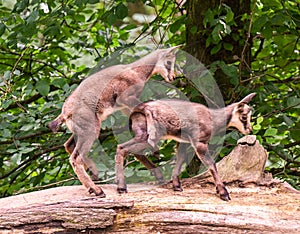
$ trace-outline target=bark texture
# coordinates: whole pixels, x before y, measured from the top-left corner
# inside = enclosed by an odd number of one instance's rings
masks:
[[[201,0],[194,0],[192,1],[187,1],[187,14],[188,20],[186,36],[187,52],[201,61],[204,65],[208,66],[216,61],[223,61],[227,64],[231,64],[240,59],[241,63],[239,67],[240,71],[240,78],[241,80],[249,78],[249,70],[251,62],[251,40],[247,40],[247,29],[245,26],[245,22],[241,20],[243,15],[246,14],[250,15],[250,0],[243,1],[239,0],[227,0],[223,1],[213,0],[209,1]],[[231,27],[231,34],[223,37],[221,43],[225,42],[233,45],[233,50],[226,50],[223,46],[217,54],[212,55],[211,52],[213,46],[211,45],[207,47],[206,42],[207,38],[211,35],[213,29],[208,24],[206,28],[203,23],[204,21],[205,15],[209,9],[215,9],[220,7],[225,4],[230,7],[234,14],[235,25]],[[230,100],[232,97],[232,93],[227,91],[235,89],[227,75],[220,70],[216,70],[214,77],[222,93],[225,100]],[[233,38],[233,33],[236,36]]]
[[[247,136],[241,139],[233,152],[217,164],[220,175],[226,183],[232,200],[228,202],[222,201],[216,194],[209,175],[205,174],[193,178],[182,180],[183,192],[173,192],[171,182],[159,187],[155,182],[144,184],[132,184],[128,186],[128,193],[120,195],[116,192],[116,185],[101,185],[106,194],[107,198],[98,198],[89,194],[83,186],[71,186],[54,188],[0,199],[0,233],[122,233],[206,233],[299,233],[300,225],[300,193],[288,185],[272,178],[263,172],[267,156],[266,152],[254,136]]]

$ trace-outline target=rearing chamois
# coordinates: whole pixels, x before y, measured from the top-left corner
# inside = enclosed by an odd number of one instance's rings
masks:
[[[256,93],[251,93],[239,102],[232,104],[220,109],[210,109],[203,105],[186,101],[171,99],[145,102],[140,104],[134,108],[130,117],[131,127],[134,133],[135,137],[127,142],[118,145],[115,158],[116,166],[116,175],[117,189],[119,193],[127,192],[126,182],[125,182],[123,165],[125,156],[131,153],[140,154],[147,148],[155,148],[159,140],[164,139],[172,139],[184,143],[190,143],[201,161],[209,168],[214,180],[217,192],[221,199],[228,201],[230,198],[228,193],[217,172],[215,163],[208,153],[208,144],[212,136],[224,128],[229,127],[234,127],[242,133],[247,134],[251,133],[252,129],[250,121],[252,112],[250,107],[247,105]],[[185,160],[185,156],[183,151],[178,149],[176,157],[177,157],[176,164],[172,174],[173,187],[175,191],[182,191],[179,176],[181,171],[181,167]]]
[[[48,125],[53,132],[57,132],[61,124],[64,122],[73,134],[64,145],[66,150],[70,155],[70,162],[76,174],[83,185],[87,188],[89,192],[101,197],[105,197],[105,194],[101,188],[95,185],[87,173],[84,167],[89,167],[93,175],[97,175],[97,169],[87,156],[95,140],[100,135],[101,124],[109,115],[118,110],[128,111],[141,102],[137,99],[141,94],[145,84],[153,74],[160,74],[167,82],[171,82],[175,77],[174,70],[175,58],[175,49],[179,47],[173,47],[166,49],[159,49],[130,64],[112,66],[102,70],[90,76],[81,83],[66,100],[64,104],[60,115]]]

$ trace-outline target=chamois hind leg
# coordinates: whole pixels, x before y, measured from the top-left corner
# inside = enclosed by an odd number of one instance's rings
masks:
[[[116,175],[117,191],[120,193],[125,193],[127,192],[127,188],[125,180],[124,171],[124,160],[127,155],[131,153],[135,153],[136,154],[143,151],[145,149],[149,147],[149,145],[146,141],[142,142],[137,142],[135,137],[127,142],[124,143],[117,146],[117,149],[115,159],[115,167]]]
[[[176,164],[173,170],[172,176],[172,180],[173,186],[174,191],[183,191],[180,181],[179,176],[181,172],[181,168],[186,158],[187,150],[187,148],[189,144],[185,143],[177,143],[176,148]]]
[[[76,146],[76,144],[75,139],[73,134],[64,144],[65,149],[68,154],[72,154]]]
[[[216,164],[207,151],[208,151],[208,144],[203,143],[201,142],[197,142],[199,143],[194,143],[194,147],[197,155],[204,165],[208,167],[209,170],[213,177],[217,192],[222,200],[229,201],[230,199],[229,193],[228,192],[225,186],[221,180],[217,172]]]
[[[87,157],[86,156],[83,160],[83,161],[85,165],[85,170],[89,170],[91,172],[91,176],[93,180],[98,180],[98,170],[95,164],[92,160]],[[67,152],[71,155],[73,152],[76,146],[76,143],[74,135],[73,135],[65,142],[64,146],[66,151]]]
[[[100,132],[101,124],[95,115],[91,112],[86,111],[86,112],[81,111],[80,114],[74,115],[72,119],[66,122],[67,126],[72,130],[74,138],[73,142],[74,141],[76,145],[70,157],[70,162],[73,168],[73,169],[81,183],[87,188],[90,193],[94,193],[96,196],[105,197],[105,193],[103,192],[101,188],[96,186],[87,173],[85,169],[87,165],[86,160],[88,154],[94,142],[97,138]],[[67,141],[69,148],[73,148],[70,146],[73,139]]]

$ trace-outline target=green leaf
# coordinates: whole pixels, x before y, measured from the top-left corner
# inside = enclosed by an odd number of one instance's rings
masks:
[[[220,43],[218,44],[212,48],[211,53],[210,51],[211,55],[213,55],[220,51],[220,50],[222,46],[222,44]]]
[[[252,29],[251,28],[252,33],[256,33],[260,31],[261,31],[261,30],[269,19],[267,15],[263,15],[259,17],[258,18],[254,23]]]
[[[26,124],[28,125],[23,125],[20,130],[23,131],[28,131],[34,128],[34,125],[32,124]]]
[[[273,34],[273,31],[272,26],[267,24],[266,26],[262,31],[263,34],[266,39],[268,39],[272,38]]]
[[[22,1],[18,1],[15,5],[13,11],[14,12],[20,13],[25,10],[26,6],[27,8],[29,4],[29,0],[20,0]]]
[[[231,9],[229,10],[228,11],[226,15],[226,22],[230,22],[233,21],[234,17],[234,14],[232,10]]]
[[[269,128],[265,131],[264,136],[275,136],[276,135],[278,130],[274,128]]]
[[[88,0],[88,3],[92,4],[96,4],[99,3],[99,0]]]
[[[36,88],[39,93],[44,96],[47,96],[50,90],[50,86],[48,82],[45,80],[39,80],[36,84]]]
[[[39,11],[36,10],[34,11],[28,16],[26,20],[28,24],[35,22],[39,16]]]
[[[54,80],[53,79],[52,83],[55,87],[62,88],[63,88],[66,83],[67,83],[65,79],[61,78],[58,78]]]
[[[210,9],[208,9],[205,13],[205,18],[204,16],[203,22],[204,28],[206,28],[208,23],[212,26],[214,25],[214,17],[215,13]]]
[[[225,42],[223,45],[226,50],[231,51],[233,50],[234,46],[232,44],[228,43]]]
[[[219,23],[220,24],[217,24],[214,28],[212,32],[212,37],[215,44],[217,44],[221,39],[222,41],[222,37],[221,35],[224,29],[223,25]]]
[[[114,13],[110,13],[107,18],[107,22],[111,25],[114,25],[112,24],[116,23],[117,19],[117,17]]]
[[[80,22],[84,22],[85,20],[85,16],[81,14],[75,14],[74,17],[76,20],[76,21]]]
[[[193,34],[196,34],[197,30],[198,32],[198,28],[195,24],[195,26],[193,26],[190,28],[190,32]]]
[[[181,17],[177,19],[174,23],[170,25],[170,32],[175,33],[179,30],[182,25],[184,25],[185,18]]]
[[[292,126],[294,122],[292,122],[294,121],[285,114],[283,114],[283,117],[285,122],[288,126]]]
[[[6,28],[5,24],[1,23],[0,24],[0,35],[1,37],[4,33]]]
[[[259,124],[263,122],[264,118],[261,116],[260,115],[257,119],[257,124]]]
[[[82,0],[75,0],[75,4],[79,7],[83,7],[84,5],[84,1]]]
[[[293,140],[298,141],[300,140],[300,129],[291,129],[290,134],[291,132],[291,136]]]
[[[122,3],[120,3],[116,8],[116,16],[120,19],[121,19],[125,18],[128,14],[128,8]]]
[[[300,108],[300,98],[294,97],[289,97],[287,100],[287,104],[290,108],[290,106],[295,106],[295,108]]]

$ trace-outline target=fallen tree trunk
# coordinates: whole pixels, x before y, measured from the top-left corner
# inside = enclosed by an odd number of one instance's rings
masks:
[[[229,203],[221,200],[216,196],[213,185],[199,183],[192,186],[184,181],[183,185],[184,189],[182,193],[174,192],[168,188],[163,188],[158,186],[141,184],[129,185],[129,193],[120,196],[115,191],[116,185],[104,185],[103,188],[107,194],[107,198],[98,198],[88,195],[82,186],[61,187],[0,199],[0,233],[50,233],[72,231],[105,230],[107,234],[120,232],[125,233],[202,233],[211,231],[237,233],[244,231],[248,233],[298,233],[300,229],[300,194],[288,192],[280,185],[271,188],[254,186],[246,188],[240,188],[233,186],[228,187],[232,199]]]
[[[299,193],[288,185],[265,175],[262,171],[267,155],[255,139],[250,137],[242,139],[236,148],[228,157],[225,163],[221,161],[218,166],[222,179],[227,182],[227,186],[232,200],[228,202],[222,201],[216,194],[209,175],[205,174],[198,177],[182,180],[184,192],[173,192],[170,184],[160,186],[153,184],[135,184],[129,185],[127,194],[119,195],[116,191],[116,185],[101,185],[106,194],[107,198],[99,198],[89,195],[83,186],[73,186],[54,188],[0,199],[0,233],[65,233],[97,231],[108,233],[202,233],[213,232],[222,233],[226,232],[233,233],[281,233],[285,232],[294,233],[299,233],[300,227],[300,198]],[[246,163],[239,160],[246,160],[247,154],[251,154],[250,162]],[[238,170],[239,172],[234,171],[227,176],[229,170]],[[254,167],[260,168],[255,172]],[[238,161],[237,157],[241,157]]]

